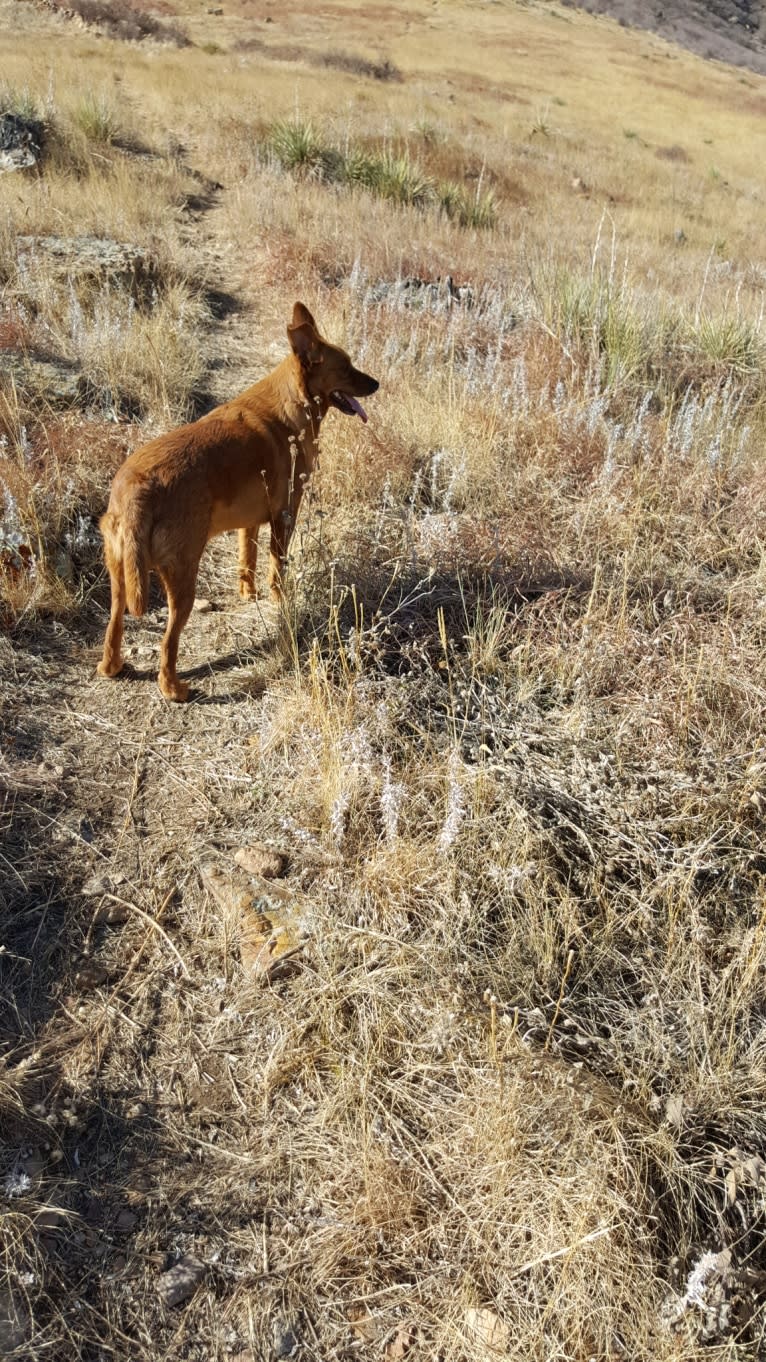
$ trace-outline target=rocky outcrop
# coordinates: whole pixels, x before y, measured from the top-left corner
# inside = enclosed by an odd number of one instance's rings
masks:
[[[0,351],[0,388],[11,384],[17,391],[57,408],[69,408],[81,403],[85,394],[85,387],[79,367],[60,358],[46,357],[13,349]]]
[[[101,285],[105,283],[125,289],[139,301],[155,284],[156,268],[146,252],[139,247],[110,239],[86,235],[70,237],[58,236],[24,236],[18,238],[17,247],[19,272],[29,274],[27,290],[34,285],[35,278],[49,282],[51,278],[63,284],[77,286],[90,283]]]
[[[0,174],[34,167],[39,161],[42,154],[43,138],[43,125],[35,119],[11,112],[1,112],[0,117]]]
[[[570,7],[581,8],[593,14],[609,15],[623,25],[649,30],[702,56],[749,68],[766,75],[766,0],[562,0]]]

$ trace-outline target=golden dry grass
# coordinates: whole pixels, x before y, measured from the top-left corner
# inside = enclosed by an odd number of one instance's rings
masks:
[[[21,383],[2,385],[2,804],[0,1340],[10,1356],[29,1358],[280,1358],[444,1359],[746,1359],[763,1351],[764,979],[764,357],[758,142],[764,83],[552,5],[415,4],[256,10],[238,0],[217,17],[195,2],[177,13],[196,46],[123,45],[26,4],[3,6],[5,98],[37,106],[51,129],[43,173],[2,179],[0,347],[76,364],[86,386],[75,411],[56,411]],[[128,628],[134,678],[111,686],[91,677],[106,604],[95,525],[116,462],[149,433],[247,382],[283,352],[284,319],[297,296],[381,383],[368,423],[328,419],[321,468],[296,531],[291,597],[283,613],[233,607],[232,549],[219,541],[199,589],[220,608],[194,617],[184,640],[196,701],[168,710],[151,676],[162,609]],[[404,155],[426,175],[497,194],[497,226],[468,231],[430,205],[406,207],[275,163],[268,136],[276,120],[309,121],[326,146]],[[214,896],[202,866],[235,876],[235,849],[260,842],[284,851],[300,950],[263,982],[243,966],[254,927],[237,889]],[[61,276],[18,239],[53,235],[108,235],[146,253],[148,288]],[[162,1301],[161,1273],[186,1257],[201,1264],[197,1291],[178,1307]],[[316,64],[324,52],[391,60],[403,79],[386,81]]]

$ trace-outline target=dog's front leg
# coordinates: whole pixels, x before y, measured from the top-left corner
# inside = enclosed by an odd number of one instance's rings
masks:
[[[242,599],[247,600],[255,599],[257,595],[256,582],[258,525],[239,529],[239,592]]]

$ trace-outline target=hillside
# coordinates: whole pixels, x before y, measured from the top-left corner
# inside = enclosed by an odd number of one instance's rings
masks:
[[[763,78],[563,5],[455,0],[277,5],[276,0],[0,3],[0,1352],[18,1362],[333,1360],[737,1362],[764,1354],[766,730],[765,421]],[[297,298],[379,383],[366,423],[331,411],[323,428],[321,461],[297,523],[286,602],[238,600],[235,535],[208,547],[178,662],[191,701],[169,706],[155,684],[165,596],[126,624],[127,674],[110,682],[95,675],[110,604],[97,524],[124,454],[245,388],[287,353],[286,326]]]

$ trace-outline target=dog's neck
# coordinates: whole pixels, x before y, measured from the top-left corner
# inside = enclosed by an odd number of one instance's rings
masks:
[[[321,422],[329,407],[325,398],[318,400],[311,397],[307,390],[304,372],[298,358],[289,354],[274,371],[270,377],[276,384],[279,394],[284,423],[293,430],[298,438],[305,438],[308,434],[315,440],[318,436]]]

